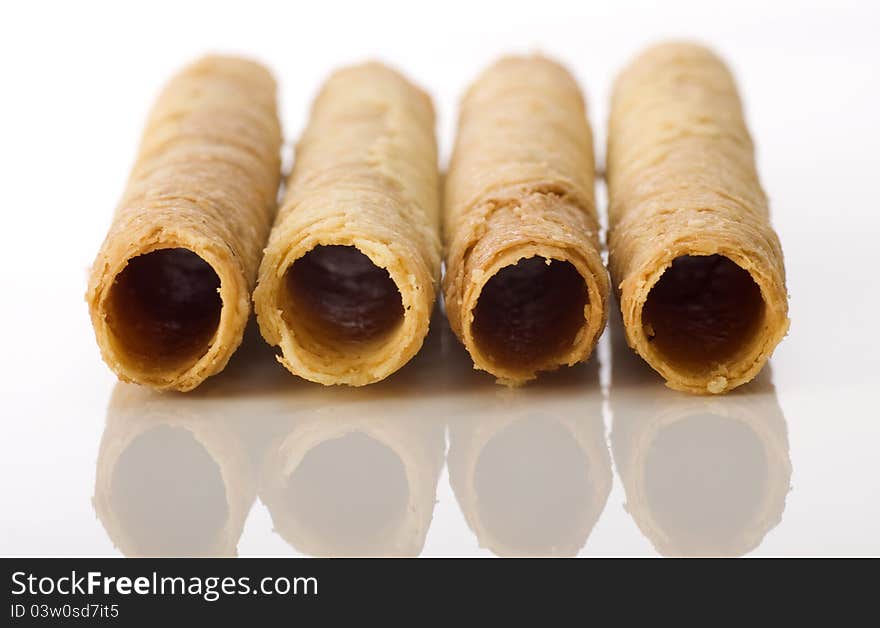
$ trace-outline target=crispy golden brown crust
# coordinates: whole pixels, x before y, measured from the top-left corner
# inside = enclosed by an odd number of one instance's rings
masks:
[[[248,60],[214,56],[201,59],[170,80],[150,113],[135,166],[108,233],[92,267],[86,298],[102,355],[121,380],[144,384],[160,389],[190,390],[223,368],[240,343],[249,313],[250,293],[275,211],[280,172],[281,129],[276,113],[274,80],[265,68]],[[138,352],[130,349],[136,322],[124,327],[115,319],[138,316],[136,304],[114,305],[114,289],[125,269],[136,258],[164,249],[186,249],[209,265],[219,283],[219,319],[207,330],[204,342],[189,349],[172,361],[156,359],[160,352],[143,343]]]
[[[490,372],[505,384],[518,384],[534,378],[538,372],[586,360],[605,325],[609,284],[601,259],[594,196],[594,167],[591,135],[580,90],[569,72],[554,62],[538,56],[504,58],[481,75],[462,100],[458,134],[445,185],[444,236],[446,249],[445,304],[451,327],[470,352],[476,368]],[[483,344],[474,329],[475,312],[486,284],[503,269],[533,257],[545,258],[548,264],[569,264],[581,278],[583,287],[566,286],[562,292],[582,291],[582,298],[565,306],[576,310],[571,333],[556,347],[530,359],[501,359],[497,350]],[[552,329],[533,330],[531,334],[552,333]]]
[[[434,111],[429,97],[396,72],[375,62],[336,71],[326,82],[313,105],[310,121],[297,147],[296,162],[260,268],[259,280],[254,299],[261,332],[269,344],[281,346],[280,361],[294,374],[322,384],[363,385],[379,381],[403,366],[420,348],[428,329],[440,268],[437,151],[434,133]],[[352,247],[368,258],[374,267],[385,270],[399,293],[399,314],[389,330],[366,341],[336,342],[332,332],[318,331],[304,323],[296,294],[289,294],[288,271],[317,247]],[[359,321],[345,321],[354,329]]]
[[[782,250],[769,221],[768,205],[756,173],[753,144],[746,128],[734,80],[722,61],[707,49],[692,44],[664,44],[645,51],[621,73],[614,87],[609,131],[607,172],[610,198],[609,267],[618,293],[628,344],[665,378],[669,387],[693,393],[721,393],[754,379],[788,329],[788,308]],[[739,312],[755,321],[734,331],[721,328],[698,331],[725,349],[699,358],[684,340],[667,344],[650,318],[649,295],[676,259],[685,258],[726,263],[730,268],[719,266],[718,277],[737,272],[736,265],[750,276],[757,288],[758,312]],[[717,319],[735,320],[737,304],[731,303],[728,311],[713,312]],[[711,326],[710,315],[699,324]],[[695,276],[706,276],[697,267]],[[723,337],[735,333],[739,338]]]

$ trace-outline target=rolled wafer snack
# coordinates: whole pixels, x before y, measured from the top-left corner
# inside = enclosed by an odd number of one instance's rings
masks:
[[[428,329],[440,267],[437,152],[434,134],[434,111],[429,97],[396,72],[375,62],[339,70],[328,79],[314,102],[309,123],[297,147],[296,162],[261,265],[254,300],[261,333],[268,342],[281,348],[280,360],[293,374],[327,385],[336,384],[363,385],[379,381],[403,366],[419,350]]]
[[[183,70],[169,82],[151,111],[135,165],[111,227],[92,267],[86,298],[102,357],[121,379],[163,389],[189,390],[223,369],[240,342],[248,318],[250,293],[274,214],[279,181],[281,132],[276,112],[274,80],[268,71],[254,62],[228,57],[206,57]]]
[[[768,203],[757,176],[752,141],[746,128],[734,79],[722,61],[707,49],[691,44],[664,44],[647,50],[621,73],[614,88],[608,142],[608,178],[610,202],[609,262],[612,278],[617,288],[628,344],[666,379],[668,387],[694,393],[721,393],[754,379],[789,326],[782,249],[769,221]]]
[[[468,349],[475,367],[495,375],[501,383],[518,384],[534,378],[538,372],[576,363],[588,358],[606,322],[609,282],[600,255],[594,196],[594,167],[591,131],[586,118],[584,101],[576,82],[565,69],[544,57],[506,57],[482,73],[462,100],[458,134],[445,185],[444,234],[446,248],[445,305],[452,329]]]

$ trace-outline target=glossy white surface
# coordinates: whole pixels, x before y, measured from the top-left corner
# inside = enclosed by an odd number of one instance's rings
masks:
[[[5,357],[0,367],[4,403],[0,425],[0,555],[95,555],[151,552],[274,555],[376,553],[451,555],[880,554],[880,445],[877,244],[880,232],[876,182],[880,141],[877,9],[867,3],[824,7],[801,3],[669,3],[593,8],[550,2],[525,10],[503,4],[462,6],[432,16],[399,6],[340,7],[328,2],[284,14],[252,3],[204,8],[153,4],[136,12],[121,5],[4,8],[0,26],[0,69],[4,78],[0,139],[4,241],[0,249]],[[442,154],[450,150],[457,96],[478,70],[501,52],[539,47],[570,65],[587,91],[601,156],[607,96],[613,74],[646,43],[667,35],[692,35],[714,44],[736,70],[759,155],[759,167],[786,255],[793,328],[758,381],[725,398],[696,398],[669,391],[620,345],[613,325],[589,364],[550,375],[523,390],[505,390],[471,369],[466,355],[439,319],[418,359],[388,381],[365,389],[325,389],[288,376],[253,330],[229,369],[191,395],[159,395],[117,383],[98,357],[83,298],[85,276],[124,183],[146,112],[160,84],[183,62],[205,50],[245,51],[267,61],[279,76],[287,136],[298,134],[315,88],[332,67],[370,55],[390,60],[424,84],[436,96]]]

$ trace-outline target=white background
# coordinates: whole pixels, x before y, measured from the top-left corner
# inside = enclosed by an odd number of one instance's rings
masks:
[[[0,362],[0,554],[117,554],[92,507],[96,459],[114,377],[99,359],[83,299],[87,270],[107,228],[130,167],[147,110],[164,81],[183,64],[208,51],[242,53],[267,63],[279,78],[281,111],[288,143],[298,135],[314,92],[331,68],[371,57],[391,62],[429,90],[436,100],[442,160],[450,153],[457,97],[479,70],[502,53],[540,50],[568,64],[585,89],[601,162],[609,88],[616,72],[645,45],[667,37],[692,37],[713,45],[736,71],[758,152],[759,168],[785,252],[791,305],[792,330],[772,359],[772,376],[787,424],[793,475],[782,521],[762,540],[758,554],[880,554],[880,413],[876,407],[880,375],[880,295],[877,268],[880,221],[877,180],[880,169],[880,12],[874,2],[552,2],[321,2],[3,3],[0,13],[0,201],[3,358]],[[655,554],[624,508],[625,496],[617,473],[607,504],[582,554]],[[486,554],[463,518],[444,471],[437,484],[437,505],[423,553],[430,555]],[[267,511],[258,500],[250,514],[238,547],[240,554],[297,554],[273,530]],[[334,390],[318,393],[290,378],[290,390],[333,401]],[[606,339],[602,345],[604,393],[613,354]],[[475,398],[495,398],[491,381],[479,380]],[[603,420],[610,431],[614,419],[607,403]]]

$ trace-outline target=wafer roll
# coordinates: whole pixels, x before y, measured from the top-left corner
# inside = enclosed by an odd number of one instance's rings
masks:
[[[102,357],[121,379],[163,389],[189,390],[223,368],[240,343],[248,317],[250,293],[273,218],[280,175],[281,132],[276,112],[274,79],[265,68],[252,62],[236,58],[206,57],[185,69],[166,86],[150,114],[136,163],[110,229],[92,268],[86,297]]]
[[[444,281],[446,310],[452,329],[468,349],[476,368],[491,372],[501,383],[518,384],[534,378],[538,372],[576,363],[588,358],[605,324],[609,283],[600,255],[594,196],[594,168],[592,139],[580,90],[568,71],[555,63],[542,57],[510,57],[497,62],[477,79],[462,100],[458,134],[445,185],[444,230],[447,272]]]
[[[404,365],[419,349],[428,330],[440,268],[437,163],[433,108],[429,97],[399,74],[379,64],[371,63],[336,71],[324,85],[313,106],[310,121],[298,145],[295,165],[261,265],[254,298],[260,329],[267,342],[281,347],[280,361],[295,375],[324,384],[366,385],[383,379]]]
[[[613,281],[617,288],[628,342],[674,389],[695,393],[722,393],[753,379],[787,331],[789,323],[782,249],[769,221],[768,203],[757,176],[752,144],[733,77],[719,58],[699,45],[665,44],[647,50],[622,72],[614,87],[608,141],[608,178],[610,202],[609,262]]]

